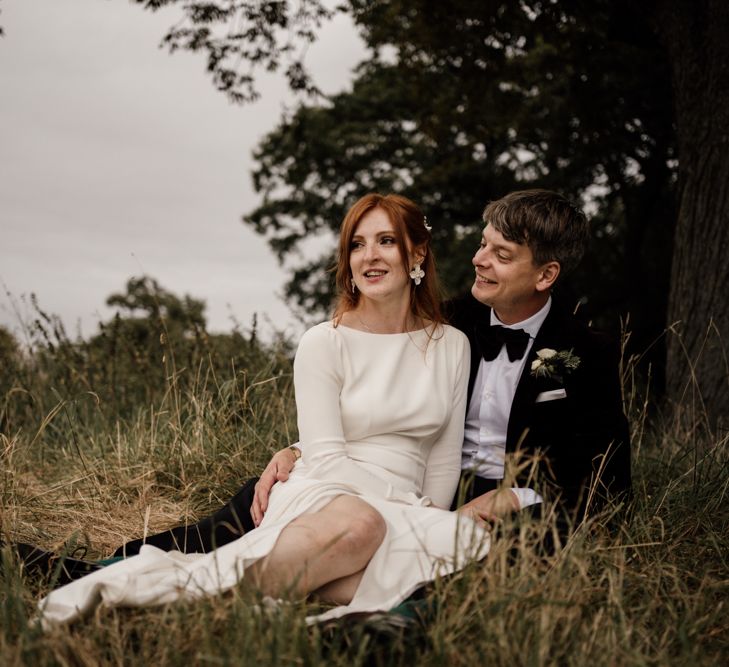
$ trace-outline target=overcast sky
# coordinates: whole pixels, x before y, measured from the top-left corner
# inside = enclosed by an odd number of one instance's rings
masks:
[[[70,332],[95,333],[97,322],[111,314],[103,303],[110,293],[122,290],[129,276],[145,273],[158,279],[166,289],[206,300],[210,330],[230,331],[232,314],[246,327],[255,311],[268,317],[295,336],[301,331],[279,296],[285,276],[264,240],[239,221],[242,213],[252,210],[259,202],[251,187],[251,152],[260,138],[277,124],[283,105],[295,102],[280,77],[268,77],[261,84],[262,99],[252,106],[234,106],[214,88],[204,69],[204,56],[185,53],[170,55],[158,46],[165,31],[180,15],[173,7],[153,15],[124,0],[2,0],[0,22],[6,33],[0,40],[0,200],[0,323],[18,332],[14,301],[28,317],[23,302],[34,291],[43,310],[59,315]],[[328,92],[344,88],[351,79],[351,68],[365,55],[360,41],[346,17],[338,17],[306,56],[319,84]]]

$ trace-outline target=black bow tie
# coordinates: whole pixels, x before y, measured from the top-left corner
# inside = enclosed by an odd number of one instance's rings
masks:
[[[522,329],[514,329],[508,328],[498,325],[493,325],[485,327],[477,327],[476,332],[477,338],[483,358],[487,361],[492,361],[497,357],[503,345],[506,345],[508,357],[511,362],[521,359],[523,357],[530,339],[529,334]]]

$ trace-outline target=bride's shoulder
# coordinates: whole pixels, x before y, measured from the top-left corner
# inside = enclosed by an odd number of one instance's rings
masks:
[[[340,344],[337,340],[337,336],[330,322],[324,322],[310,328],[301,336],[295,353],[294,364],[295,368],[303,364],[326,365],[331,361],[336,359],[339,355]]]
[[[342,345],[342,327],[332,320],[327,320],[315,325],[305,331],[299,342],[299,350],[302,346],[327,347],[337,347]]]
[[[458,329],[448,324],[443,323],[443,324],[438,325],[433,335],[433,339],[438,340],[445,344],[445,347],[452,348],[454,347],[461,348],[469,346],[468,338]]]
[[[311,327],[305,331],[300,340],[300,346],[302,342],[316,341],[322,341],[330,339],[335,332],[335,328],[334,324],[331,320],[327,320]]]
[[[464,333],[452,325],[445,323],[437,324],[434,334],[435,337],[441,337],[450,340],[462,340],[467,341],[467,338]]]

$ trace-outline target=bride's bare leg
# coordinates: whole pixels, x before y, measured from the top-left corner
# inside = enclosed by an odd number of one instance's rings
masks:
[[[265,594],[278,597],[282,595],[305,595],[337,580],[346,580],[355,574],[359,577],[384,538],[386,530],[385,522],[378,512],[367,503],[355,497],[343,495],[335,498],[319,511],[299,517],[283,530],[271,552],[263,559],[252,566],[247,572]],[[335,599],[327,595],[325,599],[341,603],[349,603],[358,583],[358,578],[334,587]]]
[[[364,573],[364,567],[363,569],[350,575],[332,581],[313,591],[313,596],[319,600],[339,605],[348,604],[352,600]]]

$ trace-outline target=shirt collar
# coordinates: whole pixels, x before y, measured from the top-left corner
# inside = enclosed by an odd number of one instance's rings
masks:
[[[541,309],[531,316],[523,321],[512,324],[503,324],[496,315],[494,310],[491,308],[490,321],[490,325],[500,325],[512,329],[522,329],[528,333],[532,339],[535,338],[550,310],[552,301],[551,294],[547,301]]]

